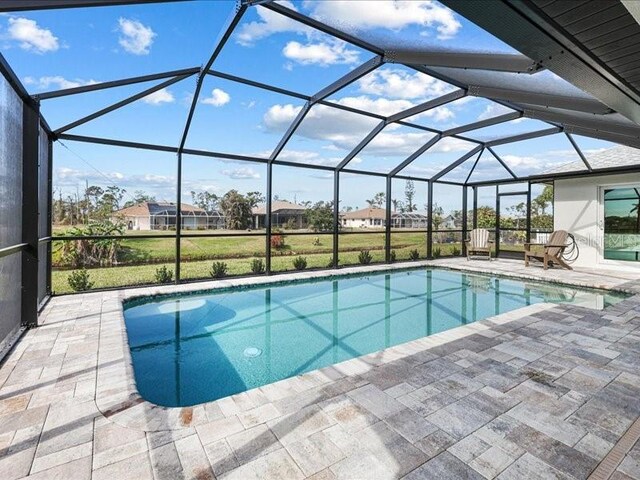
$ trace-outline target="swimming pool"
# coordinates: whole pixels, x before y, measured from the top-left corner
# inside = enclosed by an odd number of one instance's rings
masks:
[[[523,281],[437,269],[416,269],[331,277],[323,279],[227,289],[165,297],[137,299],[126,303],[124,314],[138,392],[148,401],[163,406],[188,406],[211,401],[286,378],[532,304],[543,302],[568,302],[601,308],[625,298],[624,294]]]

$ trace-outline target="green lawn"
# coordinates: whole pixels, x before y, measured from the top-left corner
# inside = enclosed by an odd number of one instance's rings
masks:
[[[181,279],[197,279],[210,278],[211,265],[214,260],[227,262],[229,276],[251,274],[251,259],[265,257],[265,237],[192,238],[182,239],[181,250]],[[103,288],[154,283],[155,270],[164,265],[174,270],[175,238],[161,239],[143,239],[123,240],[122,244],[125,251],[119,266],[92,268],[88,269],[94,288]],[[329,265],[332,255],[332,236],[328,234],[285,235],[285,248],[272,250],[272,271],[294,271],[293,261],[298,255],[307,258],[307,268],[324,268]],[[384,232],[371,234],[349,234],[340,236],[339,247],[339,265],[358,265],[360,250],[369,250],[375,262],[384,262]],[[397,261],[409,259],[409,252],[414,249],[418,250],[421,258],[426,258],[426,233],[408,232],[392,232],[391,244]],[[53,292],[58,294],[71,292],[67,279],[72,270],[66,268],[60,257],[60,242],[54,242]],[[460,249],[460,243],[434,244],[434,250],[439,248],[442,256],[451,255],[454,248]],[[317,237],[320,242],[313,242]]]

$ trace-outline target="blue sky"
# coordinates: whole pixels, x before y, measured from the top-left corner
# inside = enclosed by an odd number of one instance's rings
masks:
[[[101,8],[32,12],[0,16],[0,49],[31,93],[203,65],[211,54],[214,43],[235,3],[222,0]],[[250,8],[214,65],[213,69],[311,95],[372,57],[369,52],[310,29],[260,7]],[[356,34],[388,49],[401,47],[508,52],[514,50],[433,0],[402,2],[297,1],[281,3]],[[191,148],[267,158],[303,104],[303,100],[208,76],[204,83],[186,146]],[[66,142],[55,147],[54,188],[65,195],[83,190],[85,183],[102,185],[117,184],[132,193],[140,189],[166,200],[175,200],[176,160],[172,154]],[[69,131],[77,134],[177,146],[195,88],[195,77],[190,77],[151,96]],[[330,97],[329,101],[387,116],[452,91],[455,87],[401,65],[386,64]],[[278,158],[302,164],[336,165],[378,123],[375,119],[316,104]],[[242,192],[266,190],[264,165],[187,156],[184,162],[183,200],[190,201],[190,191],[208,190],[220,194],[233,187]],[[432,134],[416,128],[390,125],[349,164],[350,169],[388,172],[431,138]],[[579,159],[563,134],[501,147],[495,149],[517,174],[528,175]],[[44,101],[41,110],[54,129],[159,83],[141,84]],[[486,99],[467,97],[407,120],[441,130],[506,113],[508,109]],[[274,195],[291,200],[329,200],[332,196],[331,176],[322,171],[277,167],[274,172]],[[441,141],[402,173],[428,178],[476,145],[452,138]],[[341,182],[344,206],[363,207],[376,192],[384,190],[384,179],[350,175]],[[541,129],[548,126],[535,120],[519,120],[473,133],[482,140]],[[502,178],[508,174],[489,153],[484,154],[470,179],[475,180]],[[436,200],[447,210],[459,208],[459,188],[444,189]],[[464,182],[475,161],[475,157],[443,178]],[[609,146],[606,142],[575,137],[587,153]],[[564,82],[546,71],[535,76],[562,89]],[[394,184],[394,197],[403,198],[404,185]]]

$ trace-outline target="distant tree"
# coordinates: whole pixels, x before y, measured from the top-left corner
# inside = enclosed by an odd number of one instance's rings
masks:
[[[369,205],[369,208],[373,208],[375,206],[376,202],[375,198],[371,198],[373,199],[368,199],[364,201]]]
[[[391,202],[393,207],[393,211],[395,212],[399,211],[402,212],[403,210],[403,202],[399,200],[395,199],[392,199]]]
[[[491,228],[495,227],[496,217],[496,212],[493,207],[485,206],[481,206],[477,208],[477,226],[480,228]]]
[[[329,201],[330,202],[319,201],[305,211],[305,219],[309,227],[315,232],[324,231],[329,231],[333,230],[333,202]]]
[[[434,203],[432,209],[432,222],[433,228],[434,230],[438,230],[444,219],[444,212],[443,208],[436,203]]]
[[[418,209],[413,202],[415,195],[415,188],[413,180],[407,180],[405,186],[405,192],[406,206],[405,210],[408,212],[412,212]]]
[[[547,207],[552,204],[553,200],[553,186],[549,185],[546,185],[543,190],[541,194],[536,197],[532,202],[532,207],[536,214],[545,215]]]
[[[141,203],[148,202],[155,202],[156,200],[155,196],[148,195],[144,191],[140,190],[136,190],[134,193],[133,198],[124,203],[123,207],[125,208],[133,206]]]
[[[229,190],[219,201],[219,206],[225,218],[226,229],[239,230],[247,228],[251,225],[251,211],[252,207],[250,201],[244,196],[235,190]]]
[[[247,200],[250,202],[252,208],[256,207],[257,205],[265,202],[265,197],[262,193],[257,191],[252,191],[254,192],[248,192],[246,195]],[[274,199],[275,201],[275,196]]]
[[[218,205],[220,198],[216,194],[206,191],[196,192],[192,190],[191,192],[192,200],[193,204],[198,207],[201,208],[207,212],[213,212],[218,209]]]
[[[378,192],[380,193],[376,193],[373,199],[374,201],[374,206],[381,208],[385,203],[386,199],[386,194],[383,192]]]

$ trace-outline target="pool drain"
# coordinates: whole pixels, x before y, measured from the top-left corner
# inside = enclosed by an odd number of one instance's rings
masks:
[[[262,350],[256,347],[247,347],[244,351],[244,356],[252,358],[257,357],[261,355],[262,354]]]

